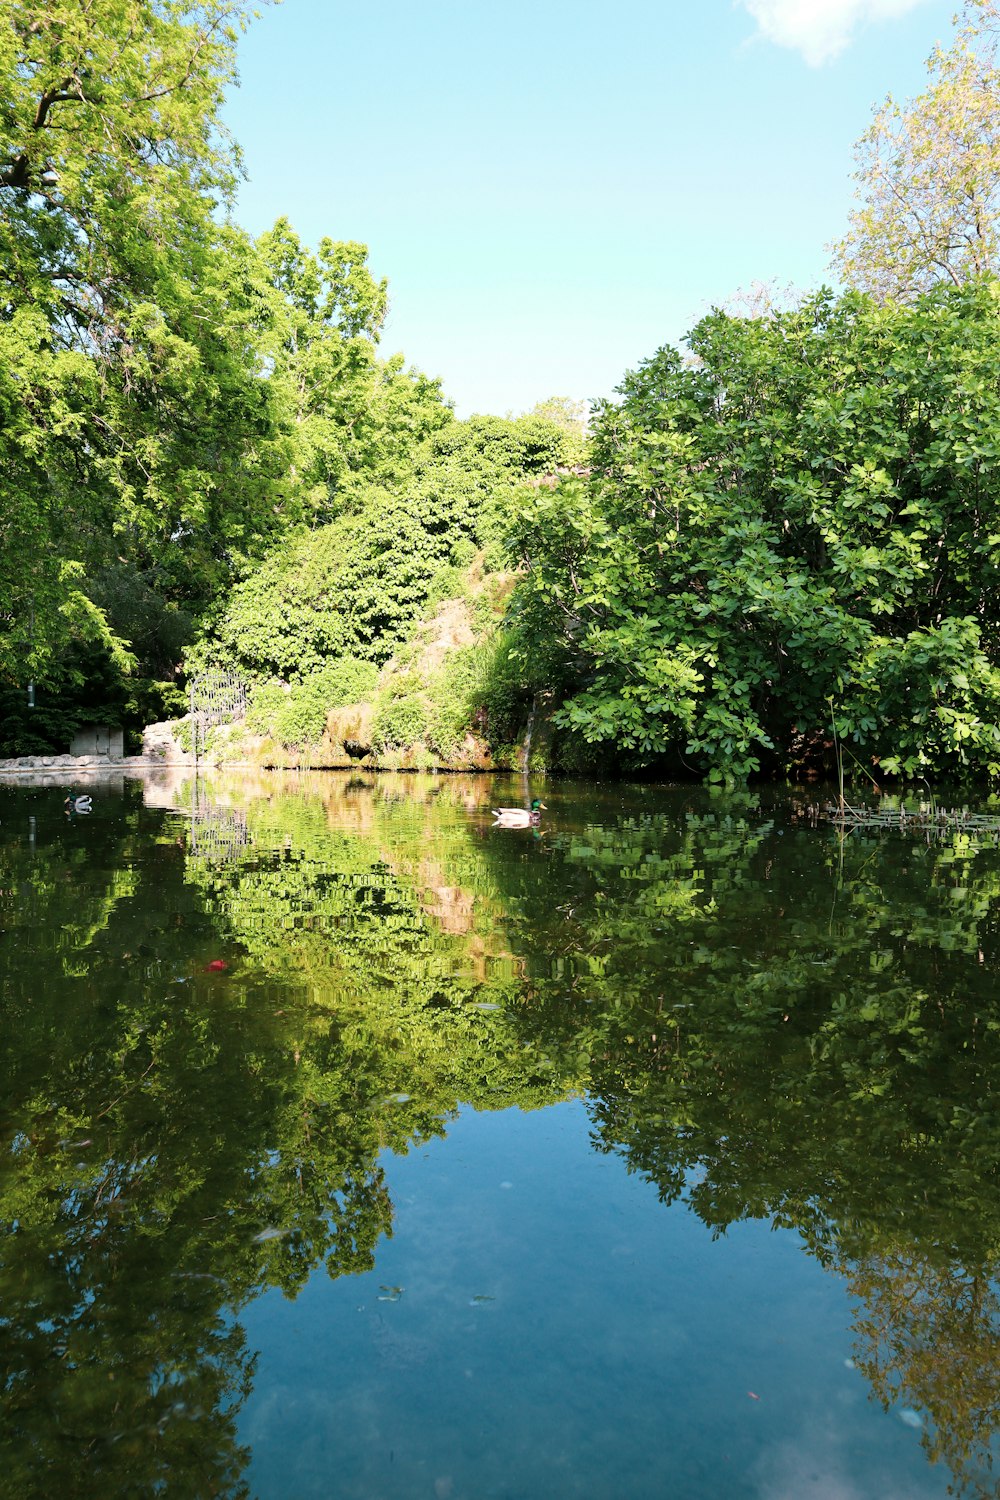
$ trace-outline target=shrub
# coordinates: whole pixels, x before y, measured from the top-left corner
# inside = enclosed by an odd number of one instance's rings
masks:
[[[373,746],[377,751],[405,748],[423,740],[428,728],[428,712],[423,698],[414,693],[401,697],[392,697],[382,700],[377,707],[373,725]]]
[[[249,727],[257,733],[271,736],[287,747],[315,744],[322,738],[329,712],[348,703],[367,700],[374,693],[378,674],[375,665],[350,657],[335,659],[287,687],[273,682],[262,684],[254,691],[247,717]]]

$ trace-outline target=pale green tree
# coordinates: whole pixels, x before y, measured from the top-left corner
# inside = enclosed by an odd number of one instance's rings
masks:
[[[371,274],[367,245],[322,238],[315,252],[304,246],[286,218],[280,218],[256,243],[269,288],[270,332],[263,346],[270,385],[280,418],[289,434],[288,484],[298,496],[301,513],[313,524],[329,520],[336,510],[338,493],[352,475],[392,479],[424,438],[453,419],[437,382],[404,367],[401,355],[382,361],[376,353],[388,305],[388,282]]]
[[[927,61],[929,80],[926,90],[903,104],[888,95],[857,145],[858,207],[852,212],[848,234],[834,246],[834,268],[846,283],[882,298],[910,299],[940,282],[959,285],[974,276],[1000,269],[1000,5],[997,0],[966,0],[951,46],[937,46]]]
[[[553,395],[538,402],[526,413],[525,417],[538,418],[560,429],[568,437],[567,462],[576,467],[585,461],[587,440],[589,432],[590,404],[586,401],[557,395]]]

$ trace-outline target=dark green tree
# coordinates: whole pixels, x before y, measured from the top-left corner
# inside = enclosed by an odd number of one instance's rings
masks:
[[[599,405],[595,425],[593,478],[535,492],[514,526],[512,545],[526,572],[513,615],[524,660],[548,662],[551,686],[563,702],[556,721],[587,742],[617,749],[634,765],[667,756],[723,780],[819,760],[835,729],[857,762],[910,776],[969,768],[992,775],[1000,768],[1000,644],[996,627],[1000,577],[1000,374],[997,283],[988,280],[929,295],[907,308],[821,294],[796,310],[754,320],[713,312],[691,334],[689,359],[666,347],[624,380],[620,402]]]

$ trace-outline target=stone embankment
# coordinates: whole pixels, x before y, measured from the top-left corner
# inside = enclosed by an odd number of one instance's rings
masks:
[[[194,757],[181,746],[175,737],[175,726],[168,722],[149,726],[144,730],[142,755],[114,757],[106,755],[38,754],[0,760],[0,779],[29,773],[33,777],[43,775],[75,781],[114,774],[139,773],[168,765],[193,765]]]
[[[372,706],[366,702],[331,711],[321,743],[294,750],[248,732],[242,723],[218,726],[212,732],[200,761],[203,767],[298,769],[479,771],[495,769],[486,740],[469,732],[447,757],[436,754],[422,744],[377,751],[372,746]],[[0,781],[25,775],[78,782],[113,775],[144,775],[153,770],[195,768],[195,758],[178,737],[181,720],[148,725],[143,732],[143,751],[139,756],[75,756],[67,754],[39,755],[0,760]]]

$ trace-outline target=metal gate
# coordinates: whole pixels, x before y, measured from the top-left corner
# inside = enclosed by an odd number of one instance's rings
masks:
[[[245,680],[235,674],[218,670],[209,670],[196,675],[190,682],[190,719],[192,726],[193,746],[196,763],[204,748],[208,730],[214,725],[233,722],[244,717],[246,712],[247,688]]]

